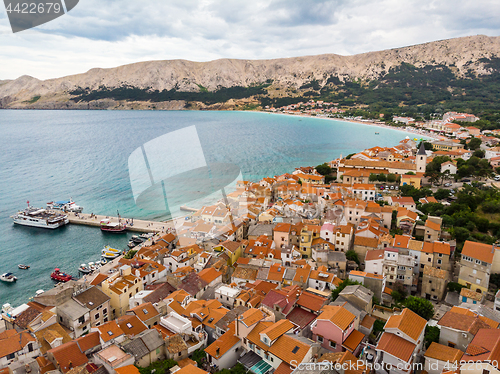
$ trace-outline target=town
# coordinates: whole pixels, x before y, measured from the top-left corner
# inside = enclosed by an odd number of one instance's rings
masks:
[[[452,121],[475,122],[478,117],[459,113],[446,113],[442,119],[419,124],[409,117],[393,117],[397,121],[434,135],[434,140],[405,139],[391,147],[375,147],[329,161],[315,167],[301,167],[289,173],[256,181],[238,181],[236,189],[216,204],[200,208],[173,230],[166,230],[79,280],[62,283],[19,306],[3,305],[0,332],[0,373],[129,374],[135,373],[222,374],[315,374],[376,374],[498,372],[500,337],[500,217],[500,152],[498,131],[487,134],[472,126],[464,127]],[[337,110],[326,104],[330,113]]]

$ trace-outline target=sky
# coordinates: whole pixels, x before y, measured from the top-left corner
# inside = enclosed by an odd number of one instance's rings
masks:
[[[451,38],[481,34],[491,36],[500,36],[500,0],[466,0],[324,0],[183,0],[179,1],[161,0],[136,1],[126,0],[80,0],[79,4],[67,14],[41,26],[13,34],[4,7],[0,4],[0,79],[14,79],[23,75],[29,75],[41,79],[53,78],[85,72],[92,68],[108,68],[141,61],[179,59],[206,61],[223,58],[250,59],[267,59],[331,53],[349,55],[400,47]]]

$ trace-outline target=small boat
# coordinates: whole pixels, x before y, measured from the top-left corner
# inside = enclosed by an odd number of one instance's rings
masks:
[[[150,238],[155,234],[153,233],[144,233],[138,236],[141,237],[139,238],[146,239],[146,240]]]
[[[379,135],[379,132],[375,132],[375,135]]]
[[[119,252],[103,252],[102,257],[110,260],[115,258],[121,255],[121,253]]]
[[[30,266],[28,265],[23,264],[19,264],[18,267],[20,269],[21,269],[25,270],[30,268]]]
[[[115,253],[119,253],[122,252],[118,249],[113,248],[108,245],[107,245],[102,249],[102,253],[109,252]]]
[[[129,248],[134,248],[136,245],[137,244],[132,241],[129,241],[127,245]]]
[[[100,221],[100,223],[101,231],[105,232],[118,233],[125,233],[127,230],[127,226],[119,221],[120,222],[112,222],[108,219],[104,219]]]
[[[74,201],[70,198],[70,200],[54,201],[47,203],[47,209],[54,209],[61,210],[67,212],[71,212],[80,213],[83,211],[83,207],[76,205]]]
[[[139,237],[135,235],[134,235],[131,237],[131,241],[137,244],[139,244],[143,242],[143,240]]]
[[[85,274],[89,274],[93,271],[85,264],[81,264],[79,268],[78,269],[81,273]]]
[[[61,272],[59,268],[55,268],[55,270],[51,273],[50,277],[54,280],[60,282],[66,282],[71,280],[74,279],[72,276],[63,272]]]
[[[5,273],[1,275],[0,276],[0,281],[8,282],[11,283],[16,281],[17,279],[17,278],[14,274],[10,273]]]

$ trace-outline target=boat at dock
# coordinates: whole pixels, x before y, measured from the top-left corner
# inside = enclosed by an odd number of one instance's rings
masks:
[[[30,266],[28,265],[23,264],[19,264],[18,267],[20,269],[26,270],[30,268]]]
[[[39,227],[44,228],[55,229],[59,227],[63,226],[69,223],[69,220],[67,215],[50,211],[43,208],[38,208],[30,206],[28,200],[28,207],[23,211],[18,212],[16,215],[12,216],[14,223],[26,226]]]
[[[10,273],[5,273],[1,275],[0,276],[0,281],[12,283],[16,281],[17,279],[17,278],[14,274]]]
[[[112,222],[108,219],[104,219],[100,221],[100,225],[101,231],[105,232],[120,233],[124,233],[128,230],[126,225],[121,223],[122,222]]]
[[[73,212],[80,213],[83,211],[83,207],[76,205],[74,201],[70,198],[70,200],[53,201],[48,203],[47,204],[47,209],[54,209],[61,210],[67,212]]]
[[[113,259],[121,255],[122,253],[122,251],[118,249],[112,248],[108,245],[102,249],[102,253],[101,255],[104,259],[109,260]]]
[[[59,282],[67,282],[75,278],[72,277],[72,276],[63,272],[61,272],[59,268],[55,268],[53,272],[52,272],[50,276],[51,278],[52,279]]]
[[[143,239],[138,236],[134,235],[131,237],[131,241],[136,244],[141,244],[143,241]]]
[[[137,244],[132,241],[129,241],[127,245],[129,249],[130,248],[134,248]]]

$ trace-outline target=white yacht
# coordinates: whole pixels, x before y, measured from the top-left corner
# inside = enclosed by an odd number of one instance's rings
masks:
[[[0,281],[9,282],[11,283],[16,281],[17,279],[17,277],[11,273],[5,273],[1,275],[0,276]]]
[[[65,225],[69,223],[68,216],[64,214],[52,212],[42,208],[31,207],[28,203],[28,208],[23,211],[18,212],[16,215],[12,216],[14,223],[27,226],[46,228],[54,229]]]
[[[66,212],[71,212],[80,213],[83,211],[83,207],[76,205],[74,201],[70,198],[70,200],[54,201],[47,203],[47,209],[53,209],[62,210]]]

